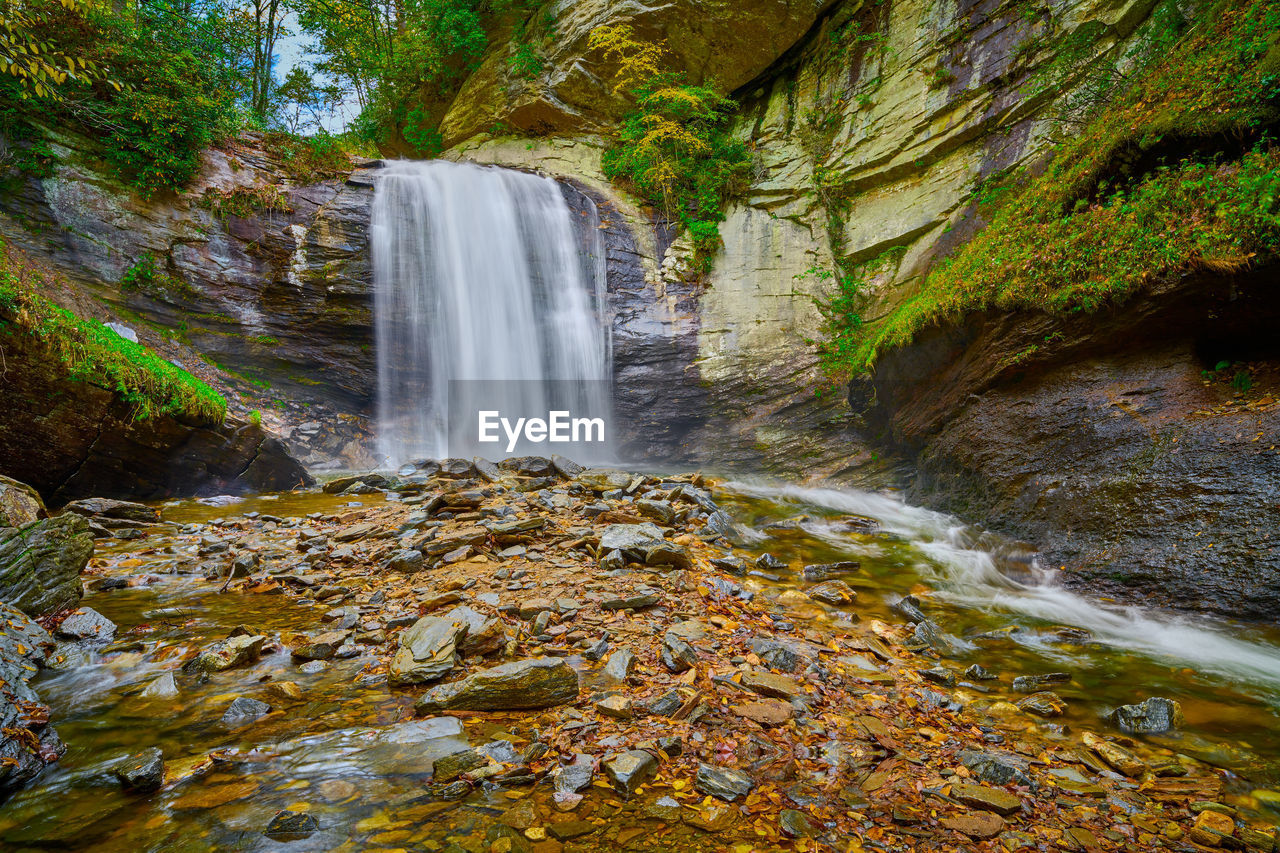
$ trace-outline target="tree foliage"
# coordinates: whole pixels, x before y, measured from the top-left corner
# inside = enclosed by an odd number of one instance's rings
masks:
[[[719,243],[718,223],[723,220],[723,205],[745,182],[752,160],[746,145],[729,134],[729,125],[737,104],[716,92],[712,86],[688,84],[681,75],[663,70],[664,45],[640,41],[628,25],[597,28],[592,34],[588,45],[616,66],[614,92],[626,92],[635,106],[623,118],[615,142],[603,156],[603,167],[608,178],[625,184],[662,211],[668,219],[682,224],[689,230],[704,266]]]

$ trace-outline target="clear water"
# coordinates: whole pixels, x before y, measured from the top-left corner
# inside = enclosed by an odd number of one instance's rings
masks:
[[[609,411],[610,356],[604,305],[603,245],[594,209],[587,211],[578,227],[559,185],[548,178],[505,169],[439,161],[391,161],[379,175],[372,210],[371,235],[375,287],[379,453],[386,468],[418,458],[465,454],[475,426],[460,414],[478,407],[545,415],[554,408],[579,413]],[[487,445],[485,457],[504,456]]]

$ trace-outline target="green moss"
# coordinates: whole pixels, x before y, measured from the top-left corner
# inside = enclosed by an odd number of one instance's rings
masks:
[[[975,311],[1032,309],[1059,313],[1096,311],[1131,297],[1153,279],[1200,269],[1230,273],[1247,267],[1256,256],[1280,253],[1280,151],[1264,135],[1280,116],[1280,73],[1267,70],[1267,59],[1280,37],[1280,6],[1263,0],[1242,3],[1220,2],[1210,7],[1181,35],[1169,39],[1167,27],[1153,42],[1168,46],[1153,52],[1136,73],[1107,77],[1116,85],[1083,126],[1071,130],[1041,174],[1000,176],[977,187],[976,197],[991,223],[951,258],[934,267],[917,291],[878,323],[831,329],[823,350],[838,360],[829,366],[849,372],[867,371],[884,351],[909,343],[922,328]],[[1261,140],[1237,158],[1206,156],[1204,141],[1222,140],[1221,149],[1240,151],[1240,138]],[[1150,167],[1135,175],[1118,171],[1117,163],[1146,162]]]
[[[62,362],[68,379],[105,387],[130,406],[139,421],[163,415],[181,416],[207,424],[220,423],[225,415],[226,402],[217,392],[190,374],[156,355],[152,350],[124,338],[99,323],[77,317],[40,294],[57,288],[52,275],[6,244],[0,243],[0,326],[6,333],[35,336]]]

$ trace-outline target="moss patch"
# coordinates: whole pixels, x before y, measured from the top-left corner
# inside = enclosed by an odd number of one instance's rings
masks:
[[[1280,36],[1280,7],[1268,0],[1213,3],[1165,49],[1154,52],[1137,73],[1127,73],[1082,127],[1072,128],[1039,176],[1020,171],[981,185],[975,201],[991,223],[957,253],[934,268],[917,291],[877,324],[832,324],[823,348],[834,369],[856,374],[870,368],[884,351],[910,343],[920,329],[974,311],[1032,309],[1054,312],[1092,312],[1124,301],[1153,279],[1199,269],[1233,272],[1249,266],[1255,256],[1280,253],[1280,150],[1265,135],[1280,119],[1280,70],[1272,66]]]
[[[159,356],[145,346],[129,341],[99,323],[77,317],[40,294],[58,289],[53,275],[10,246],[0,242],[0,331],[7,335],[28,335],[39,339],[61,361],[68,379],[105,387],[130,406],[136,419],[142,420],[165,415],[178,416],[204,424],[221,423],[226,413],[226,401],[208,385]]]

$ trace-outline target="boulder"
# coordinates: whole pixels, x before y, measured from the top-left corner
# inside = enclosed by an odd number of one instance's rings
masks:
[[[0,598],[26,613],[37,617],[75,605],[84,593],[79,576],[92,554],[94,546],[87,521],[81,516],[70,514],[37,521],[17,530],[0,530]]]
[[[701,793],[730,802],[734,801],[748,794],[754,786],[754,780],[747,774],[733,768],[721,767],[701,763],[694,780],[694,788]]]
[[[450,710],[493,710],[546,708],[574,701],[579,693],[578,674],[566,661],[550,658],[537,658],[508,663],[476,672],[462,680],[438,686],[424,694],[415,705],[415,710],[421,714]]]
[[[97,517],[147,523],[154,523],[160,520],[159,510],[141,503],[105,498],[88,498],[70,502],[64,506],[62,512],[69,512],[88,517]]]
[[[425,616],[401,633],[399,646],[391,662],[389,672],[389,682],[393,685],[423,684],[438,680],[448,674],[456,666],[458,645],[467,632],[466,619]]]
[[[38,520],[45,512],[44,504],[37,491],[32,487],[7,477],[0,476],[0,528],[22,528]]]

